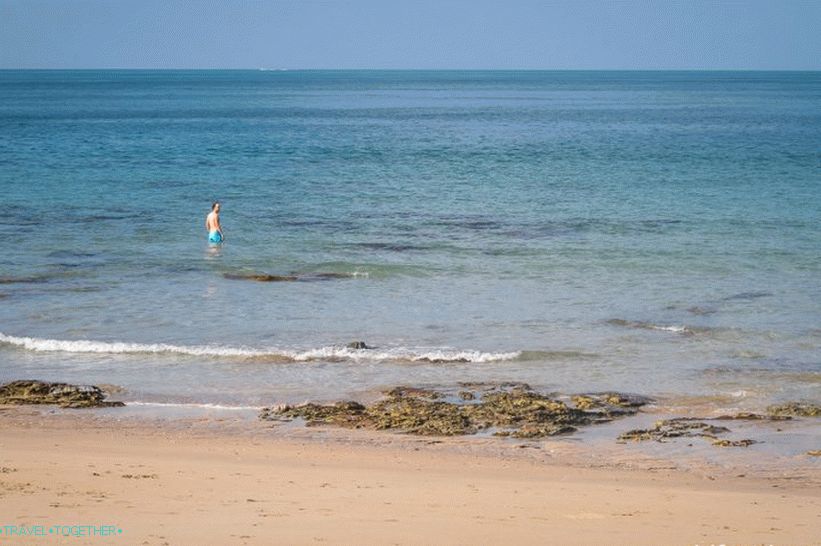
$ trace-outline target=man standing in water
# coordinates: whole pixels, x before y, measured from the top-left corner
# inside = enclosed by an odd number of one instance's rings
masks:
[[[209,234],[208,239],[210,243],[218,244],[223,242],[224,238],[221,227],[219,218],[220,206],[220,202],[214,202],[212,205],[212,211],[207,215],[206,222],[206,228]]]

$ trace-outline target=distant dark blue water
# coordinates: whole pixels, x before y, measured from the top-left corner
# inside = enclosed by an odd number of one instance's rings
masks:
[[[783,398],[821,399],[821,73],[753,72],[188,71],[0,71],[0,239],[0,380],[25,377],[122,384],[130,400],[244,405],[357,395],[397,383],[451,384],[467,380],[519,380],[562,392],[618,388],[716,408],[755,407]],[[218,248],[208,246],[203,221],[214,199],[221,200],[227,243]],[[290,276],[297,280],[269,283],[225,277],[260,274]],[[374,350],[344,348],[350,340],[365,340]]]

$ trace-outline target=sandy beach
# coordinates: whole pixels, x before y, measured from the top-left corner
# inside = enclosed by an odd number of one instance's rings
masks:
[[[282,437],[261,424],[238,433],[229,426],[182,426],[171,421],[129,420],[120,421],[84,412],[45,412],[31,408],[7,407],[0,411],[0,524],[5,544],[341,544],[364,543],[397,544],[539,543],[576,544],[817,544],[821,526],[821,492],[806,481],[649,469],[591,468],[447,448],[449,443],[381,433],[386,442],[346,441],[344,433],[328,439]],[[95,532],[83,526],[110,526],[113,536],[47,536],[54,525],[65,533],[86,534]],[[23,529],[46,536],[8,536]]]
[[[554,545],[821,546],[821,1],[743,1],[304,1],[0,0],[0,507],[0,545]]]

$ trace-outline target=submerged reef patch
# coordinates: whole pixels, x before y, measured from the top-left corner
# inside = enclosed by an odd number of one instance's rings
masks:
[[[50,276],[44,275],[34,275],[32,276],[21,276],[17,277],[13,276],[0,276],[0,284],[20,284],[43,283],[48,282]]]
[[[616,393],[591,394],[572,396],[572,406],[561,400],[533,390],[524,383],[491,384],[460,384],[455,392],[414,387],[401,386],[385,391],[383,398],[367,406],[355,401],[338,402],[331,405],[308,403],[302,405],[263,409],[259,417],[264,420],[289,420],[301,417],[308,426],[326,425],[377,430],[390,430],[425,436],[446,436],[474,434],[483,431],[499,436],[519,438],[536,438],[574,432],[578,427],[607,422],[617,417],[637,413],[639,407],[647,403],[649,399]]]
[[[0,385],[0,404],[11,405],[17,405],[42,404],[55,405],[65,408],[83,408],[120,407],[126,405],[122,402],[106,401],[106,393],[97,386],[85,385],[75,385],[63,383],[53,383],[34,380],[19,380]]]
[[[229,280],[240,280],[260,282],[294,282],[299,281],[304,282],[337,280],[342,279],[352,279],[363,275],[352,273],[328,272],[292,273],[290,274],[282,275],[263,273],[254,273],[236,272],[238,273],[225,272],[222,277]]]
[[[296,276],[290,275],[275,275],[260,273],[224,273],[223,278],[230,280],[243,280],[261,282],[291,282],[299,280]]]

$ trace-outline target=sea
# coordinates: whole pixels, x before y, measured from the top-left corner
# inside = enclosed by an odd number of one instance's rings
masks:
[[[3,70],[0,81],[0,381],[32,379],[118,386],[118,398],[133,406],[239,409],[313,400],[364,399],[395,385],[452,386],[465,382],[525,382],[537,389],[560,393],[616,391],[652,396],[663,407],[708,415],[737,410],[760,410],[773,402],[821,400],[821,72],[106,70],[51,71]],[[213,201],[221,202],[225,244],[209,245],[204,223]]]

